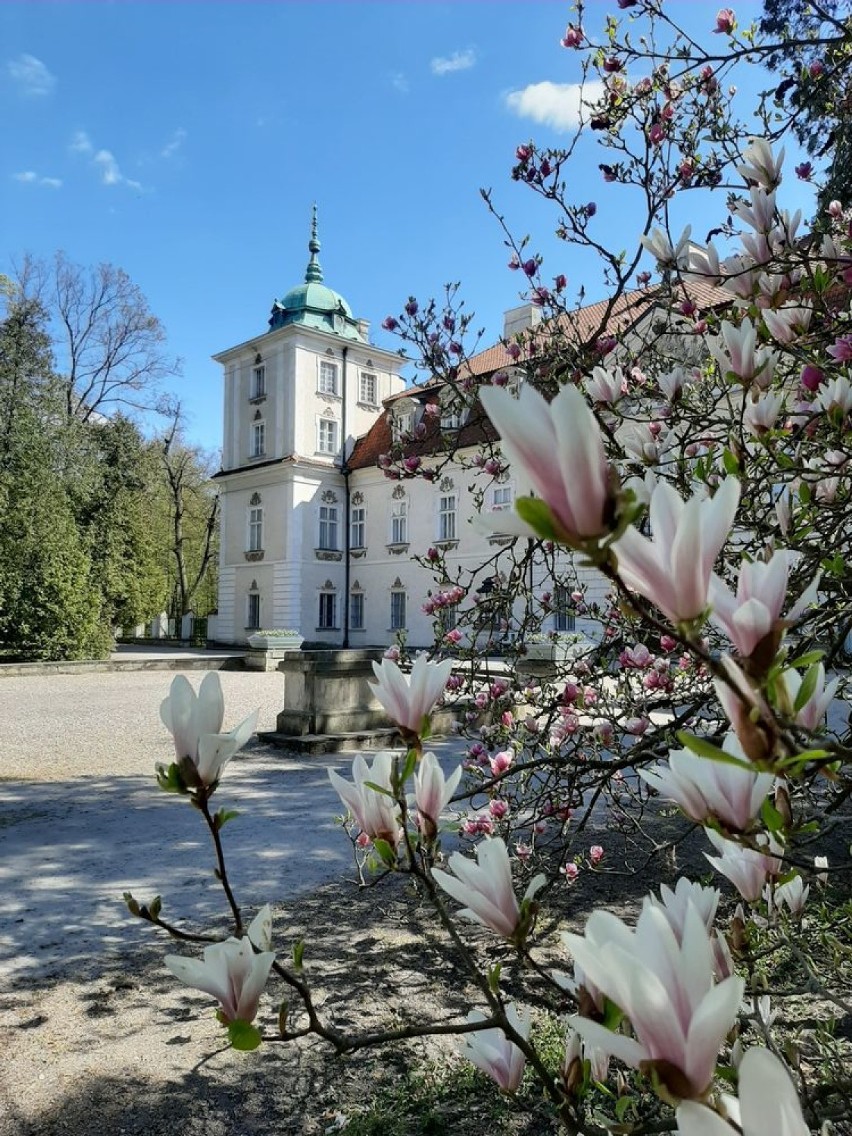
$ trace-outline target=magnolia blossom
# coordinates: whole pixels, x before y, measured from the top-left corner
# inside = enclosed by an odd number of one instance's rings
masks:
[[[836,678],[826,685],[824,664],[815,664],[816,677],[813,689],[808,699],[797,711],[793,711],[804,677],[798,671],[791,669],[784,671],[782,676],[790,708],[790,712],[797,724],[811,731],[816,731],[821,727],[838,687],[840,678]]]
[[[703,614],[708,604],[708,588],[713,565],[731,529],[739,500],[740,486],[736,478],[726,478],[713,497],[702,500],[693,498],[685,504],[668,483],[659,484],[652,495],[649,513],[652,536],[651,541],[630,526],[615,545],[619,574],[626,585],[655,604],[675,623],[692,620]]]
[[[173,737],[176,755],[179,760],[188,759],[194,764],[198,778],[202,785],[209,788],[216,785],[227,762],[249,741],[256,729],[258,711],[253,712],[229,733],[220,733],[224,717],[224,699],[218,673],[212,670],[203,678],[197,695],[185,676],[177,675],[172,682],[169,695],[160,705],[160,718]]]
[[[493,1080],[504,1092],[514,1092],[520,1087],[526,1060],[525,1055],[514,1043],[509,1040],[501,1029],[495,1027],[465,1034],[461,1041],[459,1053]],[[512,1002],[505,1006],[507,1019],[515,1031],[525,1040],[529,1037],[531,1018],[528,1010],[519,1010]],[[485,1015],[478,1011],[470,1011],[467,1020],[471,1023],[486,1020]]]
[[[681,876],[673,889],[662,883],[659,898],[651,893],[643,899],[643,906],[657,907],[664,915],[672,928],[679,943],[682,943],[688,914],[691,907],[698,912],[709,934],[712,930],[720,895],[718,888],[706,887]]]
[[[227,1025],[235,1021],[250,1023],[256,1016],[260,997],[266,984],[275,956],[273,952],[267,950],[256,955],[249,937],[231,938],[204,948],[204,962],[182,956],[168,955],[164,960],[167,967],[179,980],[214,997],[220,1002],[222,1015]]]
[[[787,591],[790,555],[786,550],[778,550],[766,561],[742,561],[740,568],[736,596],[732,594],[723,580],[715,574],[711,576],[709,594],[712,607],[710,620],[722,629],[743,657],[749,657],[762,641],[778,626]],[[818,575],[805,590],[784,619],[784,624],[792,624],[802,616],[807,607],[816,602],[819,579]]]
[[[783,391],[771,391],[762,393],[758,398],[747,400],[743,414],[743,423],[748,432],[758,438],[774,427],[783,410],[785,401],[785,395]]]
[[[331,783],[363,832],[373,840],[382,839],[392,846],[396,845],[398,832],[397,805],[390,793],[394,754],[390,751],[380,751],[375,756],[370,768],[362,754],[358,754],[353,761],[353,782],[348,782],[331,768],[328,772]],[[376,791],[368,783],[378,786],[383,792]]]
[[[690,1101],[681,1103],[677,1110],[678,1136],[749,1136],[809,1136],[809,1129],[804,1120],[800,1103],[789,1075],[781,1060],[765,1048],[755,1047],[747,1050],[739,1065],[739,1102],[724,1098],[728,1113],[734,1120],[735,1128],[706,1105]]]
[[[578,1033],[572,1030],[566,1037],[566,1045],[561,1071],[563,1082],[567,1087],[583,1079],[582,1063],[588,1060],[590,1067],[589,1071],[591,1080],[602,1083],[606,1081],[609,1069],[610,1057],[608,1052],[584,1042]]]
[[[686,371],[680,366],[676,366],[670,371],[657,374],[656,381],[667,401],[673,402],[684,388],[694,382],[694,375]]]
[[[412,666],[410,676],[405,676],[394,661],[384,658],[380,664],[373,661],[373,669],[378,682],[370,684],[375,696],[385,709],[392,720],[404,730],[419,736],[428,722],[428,717],[443,693],[453,665],[452,658],[438,663],[429,662],[425,655],[419,655]]]
[[[592,376],[585,381],[585,390],[594,403],[613,404],[627,392],[627,383],[622,370],[618,367],[611,371],[597,365],[592,372]]]
[[[427,838],[433,838],[436,834],[440,817],[453,795],[459,783],[462,772],[462,765],[458,766],[447,779],[436,756],[429,752],[424,755],[414,776],[415,800],[419,815],[422,829]]]
[[[779,342],[786,345],[791,343],[808,328],[813,310],[810,305],[799,304],[786,306],[778,310],[768,309],[763,310],[762,314],[765,325],[774,339]]]
[[[852,412],[852,383],[845,375],[839,375],[824,384],[814,400],[814,406],[827,413],[835,410],[845,415]]]
[[[433,877],[440,887],[465,906],[458,914],[490,928],[508,940],[514,936],[522,921],[522,910],[514,894],[509,856],[503,839],[490,837],[477,846],[478,864],[457,852],[450,856],[449,865],[454,875],[438,869],[433,871]],[[523,902],[530,901],[546,880],[539,874],[530,884],[523,898]]]
[[[655,257],[659,268],[687,268],[689,263],[689,244],[691,232],[691,226],[687,225],[674,247],[666,234],[657,228],[653,229],[651,234],[640,236],[641,244]]]
[[[757,348],[757,330],[747,316],[737,325],[727,321],[722,321],[720,327],[722,343],[717,340],[710,343],[711,351],[724,377],[732,373],[745,385],[754,382],[759,386],[765,388],[771,381],[774,368],[775,354],[770,348]]]
[[[563,939],[578,963],[605,995],[621,1009],[631,1023],[635,1037],[612,1032],[599,1023],[580,1016],[570,1017],[569,1024],[590,1044],[602,1048],[634,1068],[653,1067],[670,1093],[681,1098],[701,1097],[711,1085],[721,1044],[737,1015],[745,981],[731,976],[714,985],[713,947],[702,916],[692,903],[687,906],[680,943],[665,913],[653,905],[644,906],[633,932],[612,913],[596,909],[589,918],[584,935],[564,934]]]
[[[755,820],[772,786],[775,775],[699,756],[686,749],[670,751],[667,763],[661,763],[650,769],[638,770],[639,775],[664,797],[674,800],[688,817],[702,824],[716,818],[729,829],[738,832],[747,831]],[[722,745],[725,752],[745,762],[746,757],[735,734],[729,732]]]
[[[524,384],[517,400],[507,391],[491,387],[480,391],[480,401],[500,435],[502,448],[520,481],[526,480],[549,511],[549,518],[539,518],[541,527],[524,519],[532,499],[521,497],[514,503],[519,516],[509,517],[503,512],[482,521],[500,531],[531,537],[546,536],[573,546],[603,535],[608,531],[607,513],[610,501],[610,478],[599,427],[583,396],[575,387],[564,387],[550,404],[531,385]]]
[[[732,883],[742,897],[749,903],[756,903],[760,898],[768,876],[776,876],[781,869],[781,861],[772,853],[780,850],[767,842],[767,852],[747,848],[734,841],[728,840],[712,830],[707,829],[707,835],[719,853],[718,857],[705,856],[711,864]]]
[[[794,918],[798,919],[802,916],[809,893],[810,885],[805,885],[801,875],[795,874],[787,881],[775,887],[773,896],[776,907],[786,906]]]
[[[724,712],[731,724],[744,753],[751,761],[763,761],[772,756],[777,733],[772,713],[760,692],[752,686],[743,672],[729,656],[722,656],[720,664],[728,679],[714,678],[713,682],[715,691]]]
[[[781,180],[785,152],[783,147],[776,158],[773,154],[771,146],[765,139],[752,138],[749,146],[743,153],[744,163],[736,167],[737,171],[748,181],[754,182],[768,190],[772,190],[777,187]]]

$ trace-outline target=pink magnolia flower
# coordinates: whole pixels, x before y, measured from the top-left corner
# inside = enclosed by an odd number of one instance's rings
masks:
[[[507,391],[490,387],[480,391],[480,401],[501,437],[501,445],[518,478],[528,481],[539,500],[519,496],[515,503],[516,517],[501,513],[482,520],[501,532],[556,540],[574,547],[606,533],[608,526],[606,515],[610,499],[609,473],[598,425],[583,396],[573,387],[564,387],[550,404],[531,386],[525,383],[517,400]],[[547,508],[548,516],[540,515],[542,501]],[[535,520],[528,519],[533,508]]]
[[[212,670],[203,678],[197,695],[184,675],[177,675],[172,682],[169,695],[160,705],[160,716],[163,723],[172,735],[178,760],[187,759],[194,765],[197,776],[203,787],[212,788],[217,784],[228,761],[250,740],[256,729],[258,711],[253,712],[229,733],[220,733],[224,718],[224,699],[218,673]]]
[[[730,8],[721,8],[717,14],[715,22],[714,33],[730,34],[734,31],[736,24],[735,12]]]
[[[693,498],[685,504],[668,483],[659,483],[651,496],[650,513],[652,540],[645,537],[630,526],[615,545],[619,574],[626,585],[655,604],[675,623],[693,620],[704,613],[708,605],[708,591],[713,565],[731,529],[739,500],[740,486],[738,480],[728,477],[711,498],[701,500]]]
[[[496,776],[507,771],[514,762],[514,752],[511,750],[506,750],[495,753],[494,757],[490,759],[490,767],[493,775]]]
[[[453,665],[451,658],[439,663],[430,663],[424,655],[419,655],[415,661],[409,677],[405,677],[395,662],[385,658],[381,664],[372,663],[377,682],[371,685],[375,696],[385,709],[391,719],[404,730],[419,736],[428,722],[429,715],[443,693]]]
[[[748,658],[771,632],[784,630],[779,625],[787,592],[790,556],[786,550],[778,550],[766,561],[742,561],[740,568],[736,595],[732,594],[723,580],[714,573],[711,577],[709,595],[712,608],[709,619],[725,632],[741,656]],[[816,600],[820,577],[816,576],[784,618],[783,625],[794,624]]]
[[[620,367],[609,370],[600,366],[594,366],[591,377],[584,384],[586,392],[593,402],[610,405],[618,401],[627,390],[627,383],[623,372]]]
[[[720,663],[728,678],[728,683],[721,678],[714,678],[714,689],[724,712],[731,724],[744,754],[752,761],[764,761],[773,753],[776,732],[772,714],[762,694],[752,686],[744,673],[729,656],[722,656]]]
[[[483,841],[477,848],[478,863],[456,852],[449,857],[449,866],[454,874],[437,869],[433,870],[433,877],[439,886],[459,902],[465,905],[459,914],[489,928],[507,939],[512,939],[522,926],[525,914],[524,910],[545,881],[544,875],[536,876],[527,889],[520,906],[513,891],[509,854],[501,838],[491,838]]]
[[[592,864],[596,865],[600,863],[604,856],[604,850],[602,846],[598,845],[592,845],[589,850],[589,858]]]
[[[689,263],[689,246],[691,231],[691,226],[687,225],[683,231],[676,244],[672,245],[668,235],[658,228],[654,228],[650,235],[644,235],[640,237],[641,244],[656,260],[659,268],[687,268]]]
[[[640,776],[664,797],[674,800],[688,817],[702,824],[716,818],[731,831],[744,832],[751,828],[773,784],[774,774],[760,773],[750,768],[699,756],[686,749],[670,751],[667,763],[661,763],[650,769],[637,769]],[[728,732],[723,745],[724,752],[748,762],[735,734]]]
[[[515,1092],[520,1086],[526,1062],[525,1054],[498,1028],[489,1028],[466,1034],[461,1039],[459,1052],[469,1061],[493,1080],[505,1092]],[[512,1002],[505,1007],[508,1020],[517,1033],[526,1040],[529,1036],[531,1017],[528,1010],[519,1010]],[[470,1011],[467,1021],[471,1023],[486,1020],[484,1015],[477,1011]]]
[[[753,1047],[745,1053],[739,1067],[739,1095],[738,1108],[732,1108],[729,1098],[725,1102],[729,1111],[737,1120],[736,1128],[728,1123],[716,1112],[706,1105],[691,1101],[681,1103],[677,1110],[678,1136],[748,1136],[809,1136],[809,1129],[804,1119],[800,1103],[788,1072],[779,1058],[765,1048]]]
[[[732,976],[714,985],[714,961],[711,940],[699,910],[690,904],[686,913],[680,943],[666,915],[652,904],[642,909],[634,932],[612,913],[596,909],[589,918],[584,935],[566,934],[562,938],[589,979],[629,1018],[635,1037],[613,1032],[601,1024],[579,1016],[570,1017],[569,1023],[588,1043],[605,1050],[634,1068],[653,1067],[669,1091],[679,1098],[701,1098],[711,1085],[720,1047],[736,1017],[744,988],[744,980]]]
[[[716,360],[723,376],[733,375],[746,386],[754,382],[764,389],[771,382],[775,360],[775,354],[770,348],[757,348],[757,330],[750,318],[746,317],[737,325],[725,320],[720,323],[721,341],[711,343],[711,352]]]
[[[420,817],[421,829],[428,840],[432,839],[437,833],[440,817],[458,787],[462,772],[460,764],[447,779],[434,752],[427,752],[423,757],[414,775],[414,792],[416,806]]]
[[[577,878],[579,874],[579,868],[576,863],[569,861],[563,867],[559,869],[560,873],[564,875],[566,879],[569,883],[574,882]]]
[[[809,885],[805,885],[801,874],[796,874],[787,881],[775,887],[773,897],[776,907],[786,906],[794,919],[801,919],[810,889]]]
[[[707,829],[707,835],[720,855],[715,858],[705,853],[708,862],[731,882],[745,901],[752,904],[759,900],[768,877],[777,875],[781,868],[781,862],[773,853],[779,849],[767,844],[767,852],[745,847],[734,841],[728,840],[713,830]]]
[[[227,1025],[236,1021],[251,1023],[256,1016],[260,997],[266,984],[275,955],[270,950],[255,954],[250,937],[234,938],[204,948],[204,962],[182,956],[168,955],[164,960],[167,967],[179,980],[214,997],[220,1002],[222,1015]]]
[[[357,754],[353,761],[353,782],[348,782],[332,769],[328,770],[329,778],[334,788],[362,830],[373,840],[382,839],[392,846],[396,846],[399,827],[396,802],[390,794],[392,769],[394,754],[390,751],[379,751],[374,758],[370,768],[362,754]],[[370,783],[378,786],[385,792],[378,792],[370,787]]]

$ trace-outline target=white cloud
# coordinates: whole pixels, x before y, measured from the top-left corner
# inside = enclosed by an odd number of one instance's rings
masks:
[[[390,76],[390,82],[394,89],[400,93],[407,94],[410,88],[409,81],[403,72],[396,72]]]
[[[451,56],[433,58],[430,65],[432,73],[436,76],[440,76],[472,68],[476,62],[476,54],[474,49],[468,49],[462,52],[456,51]]]
[[[72,153],[89,154],[93,152],[93,146],[90,139],[85,131],[80,130],[75,132],[69,144],[69,149]]]
[[[25,53],[7,63],[7,73],[18,86],[23,94],[29,96],[45,96],[50,94],[56,85],[56,78],[42,61],[34,56]]]
[[[33,184],[55,189],[60,188],[63,184],[61,179],[47,176],[40,176],[35,171],[30,170],[12,174],[13,178],[18,181],[25,184]]]
[[[102,184],[109,186],[125,185],[129,188],[142,192],[143,188],[140,182],[126,177],[122,173],[116,158],[110,150],[103,148],[96,150],[86,131],[78,130],[72,136],[69,147],[71,153],[90,157],[92,165],[98,170]]]
[[[169,142],[163,148],[160,152],[160,158],[167,159],[173,157],[182,146],[187,136],[187,131],[182,128],[177,128],[174,132]]]
[[[588,108],[600,100],[605,90],[603,82],[593,81],[584,84],[564,84],[543,81],[528,86],[520,90],[509,92],[505,97],[506,106],[519,116],[551,127],[558,131],[568,131],[577,127],[588,115]]]

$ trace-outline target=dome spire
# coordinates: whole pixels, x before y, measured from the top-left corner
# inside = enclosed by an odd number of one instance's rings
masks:
[[[321,266],[317,258],[321,247],[318,237],[317,214],[317,207],[315,202],[312,209],[311,237],[308,245],[311,255],[310,260],[306,270],[305,283],[320,283],[324,280]]]

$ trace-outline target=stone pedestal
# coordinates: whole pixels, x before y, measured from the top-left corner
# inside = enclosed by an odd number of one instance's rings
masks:
[[[372,662],[382,660],[382,650],[307,650],[286,652],[276,665],[284,675],[284,706],[277,717],[277,733],[294,736],[340,734],[380,729],[389,725],[386,713],[374,696],[370,682],[374,677]]]

